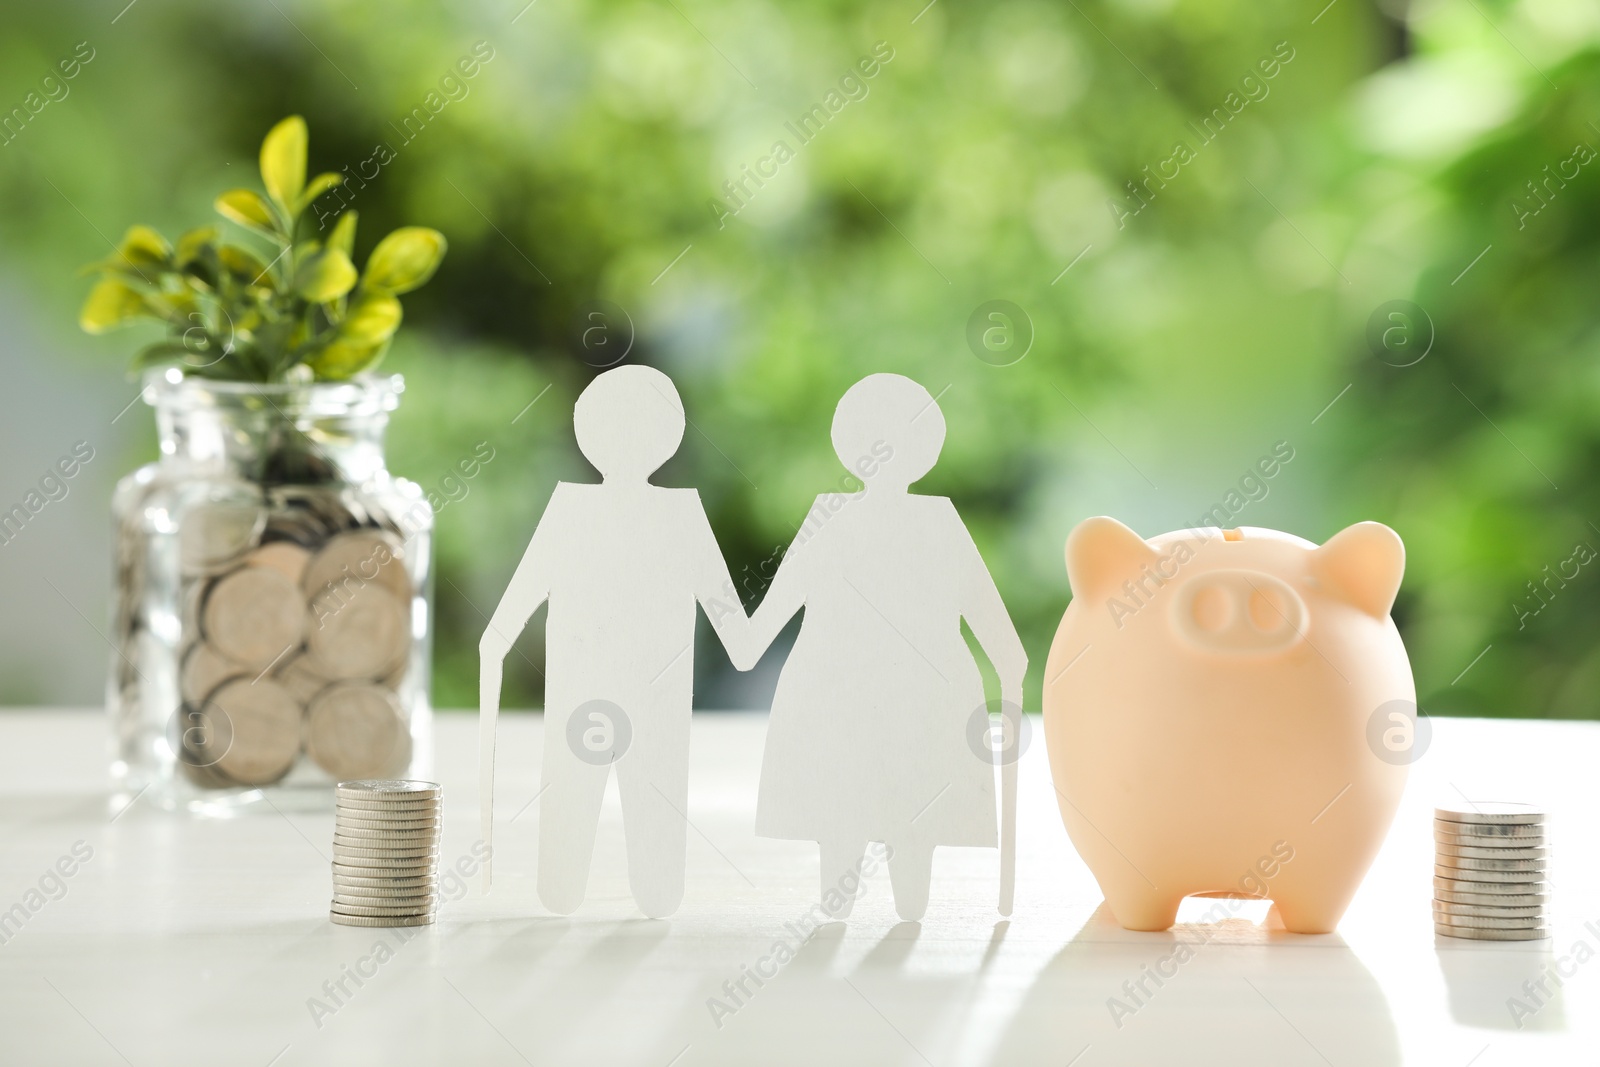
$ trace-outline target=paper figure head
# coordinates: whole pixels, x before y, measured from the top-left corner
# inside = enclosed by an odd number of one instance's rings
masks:
[[[849,471],[873,487],[901,491],[925,476],[938,460],[946,434],[946,422],[934,398],[919,383],[898,374],[881,373],[868,376],[849,388],[837,406],[830,434],[837,454]]]
[[[574,408],[574,429],[580,450],[606,481],[644,481],[676,452],[685,431],[685,417],[682,402],[670,378],[658,370],[639,364],[612,369],[596,377],[581,393]]]

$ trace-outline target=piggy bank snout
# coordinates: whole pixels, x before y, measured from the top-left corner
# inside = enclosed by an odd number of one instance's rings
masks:
[[[1307,612],[1302,598],[1284,581],[1266,573],[1238,570],[1211,572],[1193,577],[1181,585],[1172,607],[1172,624],[1179,634],[1195,647],[1210,652],[1249,654],[1271,653],[1287,649],[1302,640]]]

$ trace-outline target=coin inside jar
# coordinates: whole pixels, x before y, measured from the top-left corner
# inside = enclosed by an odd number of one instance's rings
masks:
[[[387,690],[373,685],[341,684],[327,688],[311,702],[306,722],[307,751],[316,763],[337,779],[374,777],[402,770],[411,760],[411,740],[407,722],[397,699]]]
[[[222,683],[246,674],[245,668],[223,656],[205,642],[199,642],[190,647],[184,655],[180,671],[180,694],[186,702],[198,706]]]
[[[399,539],[388,533],[374,530],[357,530],[339,534],[329,539],[309,562],[301,581],[308,598],[318,598],[330,588],[344,590],[363,587],[375,583],[403,601],[408,601],[412,594],[411,583],[403,562],[403,548]]]
[[[248,554],[247,561],[250,565],[266,567],[279,571],[299,586],[311,556],[309,551],[292,541],[281,540],[263,544]]]
[[[330,680],[316,673],[312,668],[306,655],[302,654],[286,660],[273,672],[273,678],[291,692],[302,705],[309,705],[315,696],[331,684]]]
[[[301,748],[301,707],[284,688],[266,679],[252,681],[240,679],[222,685],[199,710],[200,729],[192,732],[194,739],[190,743],[204,762],[240,784],[259,785],[274,782],[289,771]]]
[[[304,603],[299,588],[280,571],[268,567],[244,566],[215,582],[206,598],[202,613],[205,636],[219,653],[247,668],[262,669],[302,642],[306,624]]]
[[[405,661],[411,644],[409,604],[379,584],[370,583],[354,588],[331,587],[312,601],[307,642],[311,660],[308,665],[323,676],[338,680],[372,679],[388,674]]]
[[[179,532],[179,552],[181,565],[185,573],[209,573],[228,566],[257,541],[266,521],[266,511],[257,504],[238,502],[199,503],[186,511]]]

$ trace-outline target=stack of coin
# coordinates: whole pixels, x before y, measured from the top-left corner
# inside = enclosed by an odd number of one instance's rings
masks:
[[[182,658],[178,681],[182,705],[172,722],[175,748],[192,781],[211,787],[270,784],[288,774],[303,752],[336,780],[402,774],[413,756],[410,726],[401,695],[411,661],[413,581],[406,568],[405,545],[394,525],[364,525],[376,518],[344,496],[303,490],[274,509],[263,504],[213,503],[192,507],[181,529]]]
[[[418,926],[433,923],[438,899],[438,856],[441,836],[442,790],[437,783],[400,780],[358,780],[337,784],[331,921],[340,925],[378,927]]]
[[[1436,934],[1479,940],[1516,941],[1540,940],[1550,936],[1547,921],[1545,813],[1533,806],[1518,803],[1488,802],[1436,808],[1434,827],[1436,847],[1433,912]]]

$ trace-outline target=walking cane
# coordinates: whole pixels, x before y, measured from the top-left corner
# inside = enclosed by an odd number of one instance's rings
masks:
[[[492,657],[482,657],[480,664],[480,776],[479,780],[481,835],[487,850],[483,865],[483,888],[486,895],[491,888],[493,855],[492,840],[492,828],[494,795],[493,784],[497,715],[501,692],[503,662]]]
[[[1001,862],[999,914],[1009,918],[1013,909],[1016,860],[1017,766],[1021,751],[1022,710],[1020,706],[1004,700],[1001,705],[1002,727],[1002,741],[997,754],[1000,764],[1002,797],[1001,804],[1001,838],[1000,842]]]

